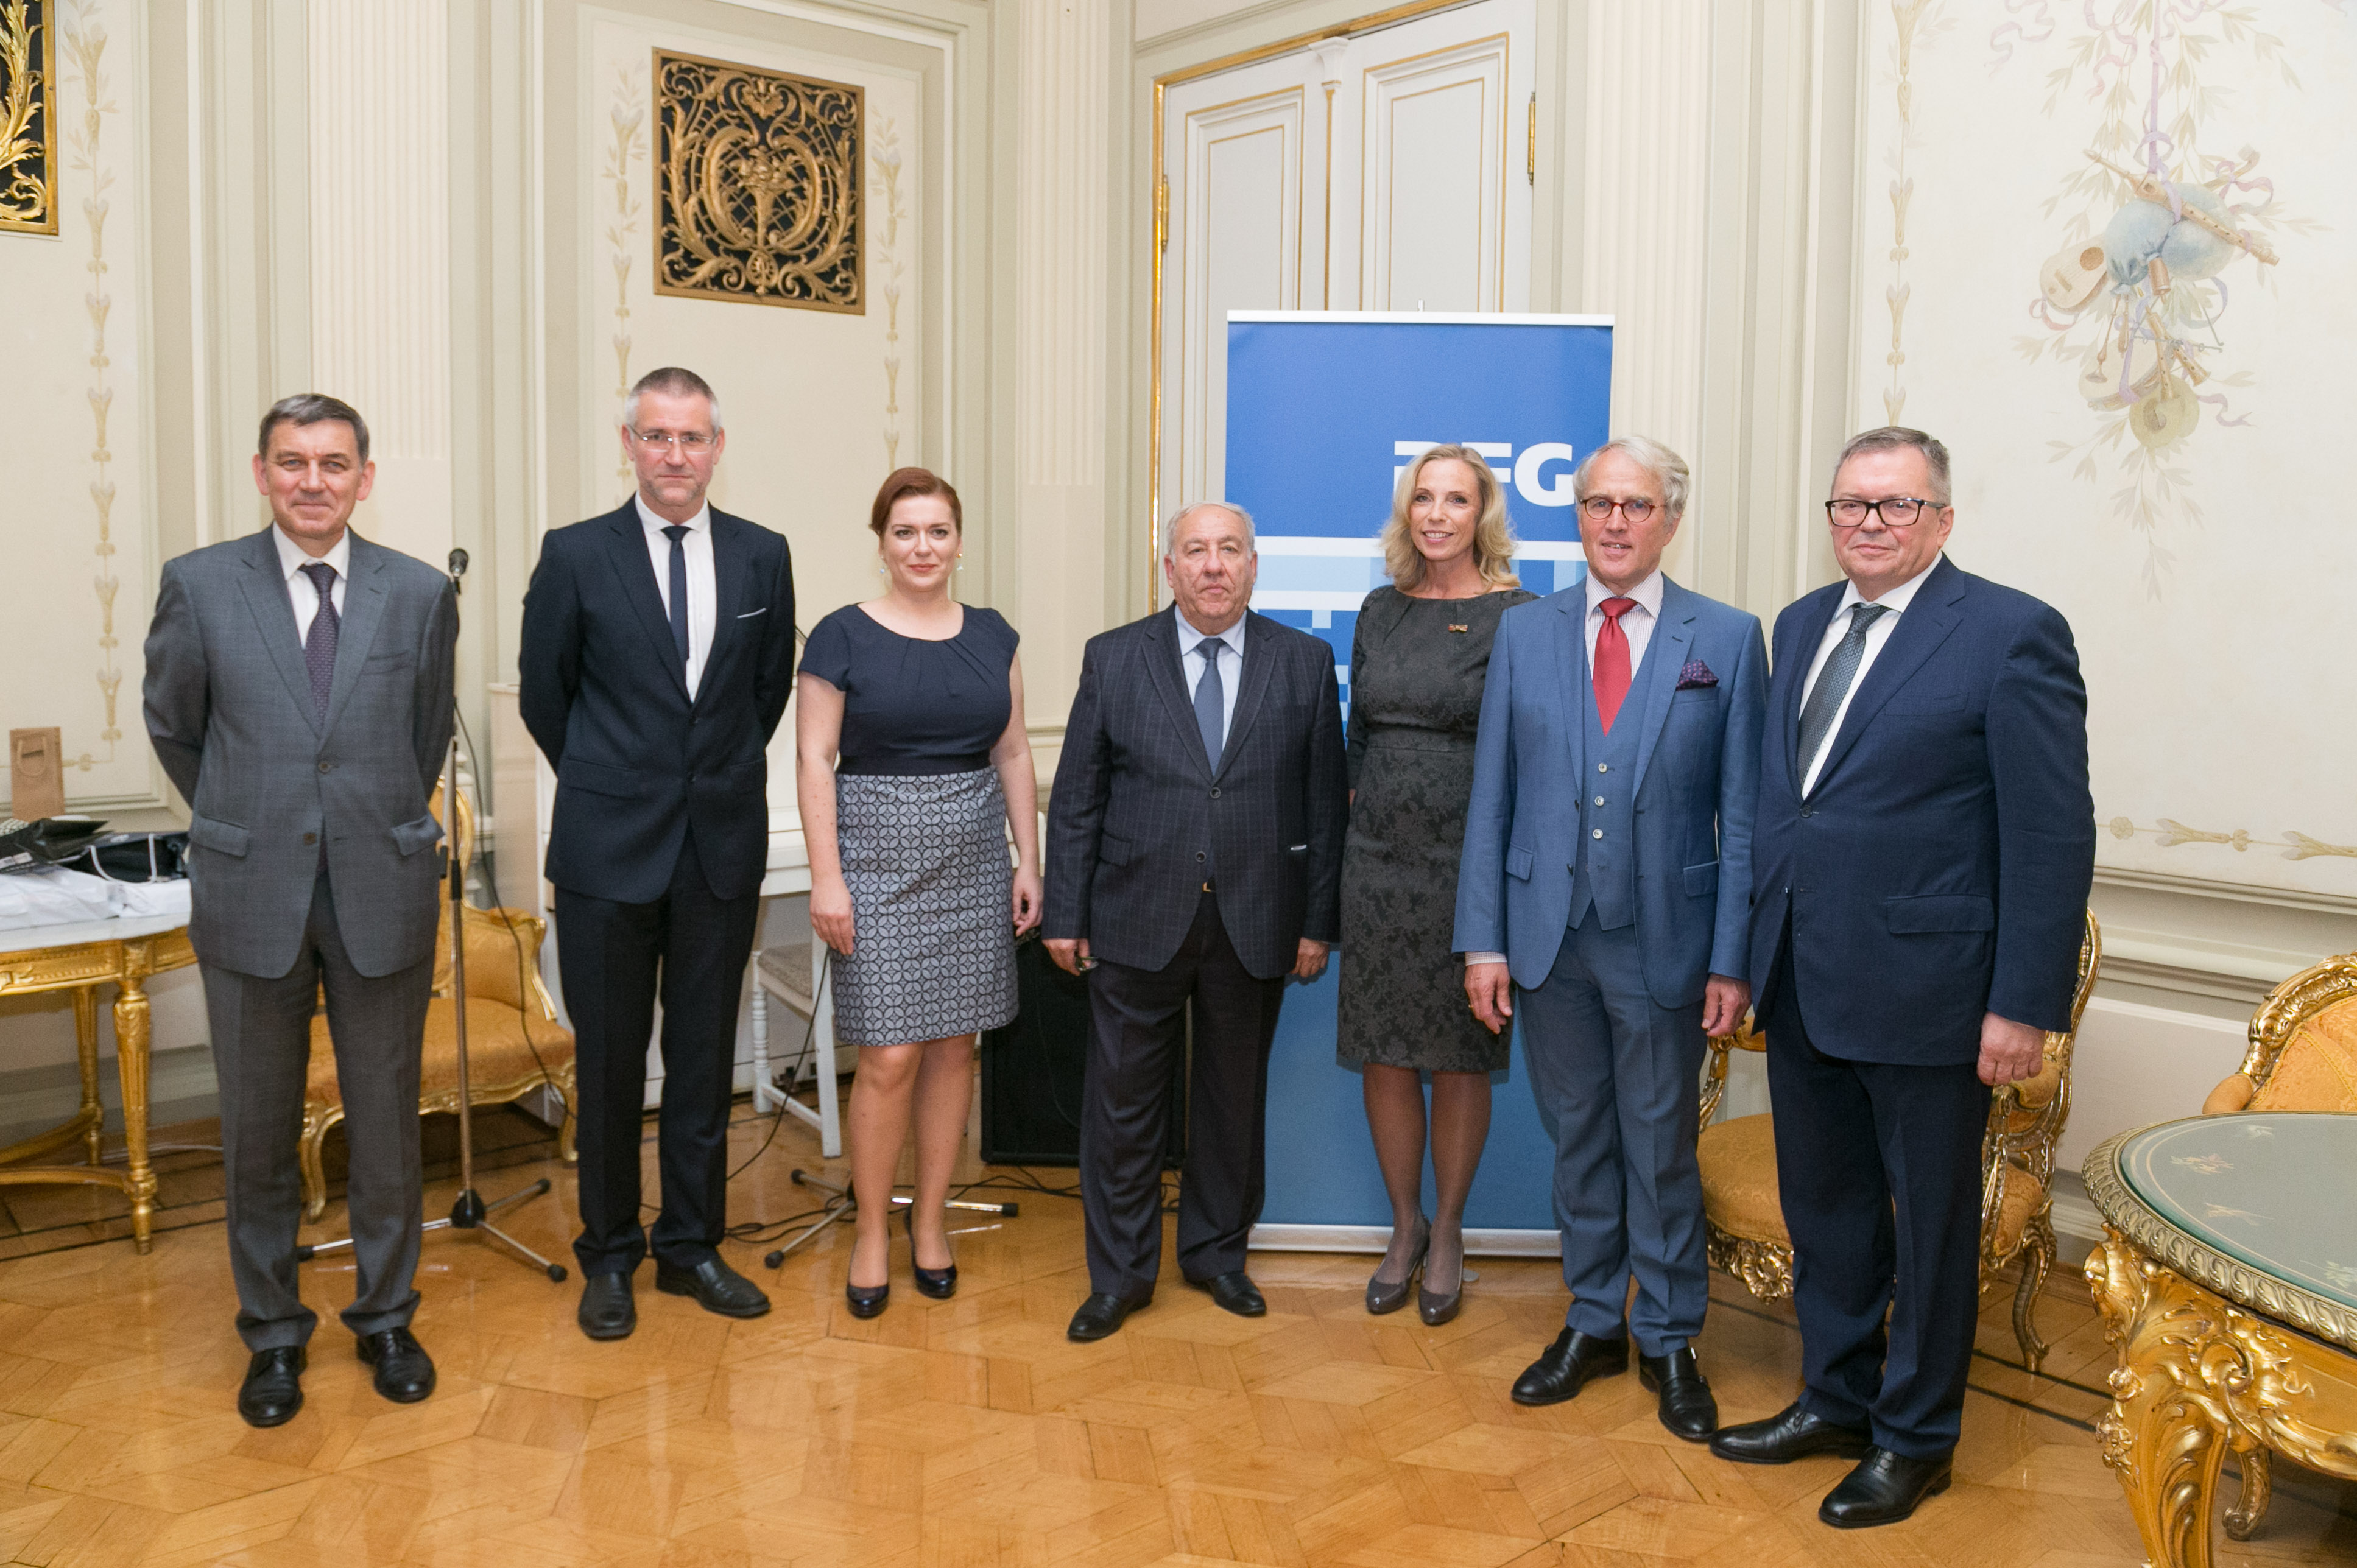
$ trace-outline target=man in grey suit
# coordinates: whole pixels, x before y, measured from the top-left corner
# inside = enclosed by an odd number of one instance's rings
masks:
[[[296,1414],[315,1314],[300,1300],[295,1255],[301,1204],[296,1162],[315,1000],[323,986],[344,1101],[357,1298],[342,1316],[382,1396],[404,1403],[426,1398],[436,1383],[433,1363],[411,1333],[422,1207],[418,1114],[420,1059],[436,935],[439,825],[427,809],[452,728],[456,605],[449,581],[424,564],[359,538],[348,522],[373,482],[367,428],[356,411],[334,398],[307,393],[278,402],[264,417],[253,473],[274,517],[270,529],[195,551],[166,564],[145,650],[145,721],[160,762],[190,807],[191,937],[203,979],[221,1096],[229,1244],[241,1335],[252,1354],[238,1407],[250,1424],[274,1427]]]
[[[1044,934],[1054,960],[1069,972],[1089,969],[1092,1026],[1080,1145],[1091,1292],[1067,1330],[1072,1340],[1102,1339],[1152,1297],[1162,1243],[1160,1171],[1172,1062],[1192,1037],[1187,1145],[1177,1229],[1180,1271],[1226,1311],[1264,1315],[1265,1303],[1244,1270],[1246,1241],[1262,1207],[1267,1063],[1286,977],[1317,978],[1339,933],[1339,882],[1348,801],[1335,663],[1326,642],[1247,610],[1257,567],[1252,521],[1239,507],[1203,502],[1172,519],[1164,565],[1177,605],[1089,641],[1050,802]]]
[[[1505,612],[1489,667],[1458,885],[1456,932],[1471,1009],[1492,1030],[1508,1027],[1518,992],[1532,1090],[1556,1148],[1554,1196],[1571,1301],[1564,1331],[1511,1390],[1516,1402],[1538,1406],[1573,1398],[1587,1380],[1626,1370],[1634,1337],[1642,1384],[1656,1393],[1662,1424],[1687,1441],[1706,1441],[1717,1427],[1717,1405],[1694,1351],[1707,1301],[1702,1196],[1695,1158],[1700,1069],[1707,1035],[1731,1031],[1745,1011],[1750,843],[1768,680],[1758,618],[1678,586],[1658,566],[1683,513],[1689,471],[1674,451],[1633,435],[1599,446],[1577,469],[1574,484],[1588,575],[1582,585]]]

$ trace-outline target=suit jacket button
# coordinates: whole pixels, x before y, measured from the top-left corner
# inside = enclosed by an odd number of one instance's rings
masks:
[[[323,774],[332,771],[334,764],[328,761],[320,761],[317,766],[317,771]]]
[[[1803,818],[1807,818],[1813,816],[1813,808],[1804,806],[1800,811],[1800,815]]]
[[[315,833],[307,832],[303,835],[302,842],[307,845],[316,843],[318,836]]]
[[[1217,799],[1221,797],[1221,789],[1215,786],[1210,790],[1211,798]]]
[[[1206,861],[1206,855],[1204,852],[1196,852],[1195,858],[1199,864]]]

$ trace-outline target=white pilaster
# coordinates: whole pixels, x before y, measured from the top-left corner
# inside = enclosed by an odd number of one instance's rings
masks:
[[[1103,626],[1107,362],[1110,18],[1104,6],[1052,0],[1019,0],[1016,273],[1017,442],[1019,457],[1018,603],[1026,659],[1028,716],[1034,726],[1060,725],[1077,680],[1082,644]]]
[[[370,423],[378,476],[374,492],[355,520],[362,533],[439,566],[453,542],[450,378],[448,11],[446,0],[311,0],[307,15],[311,83],[309,181],[312,385],[306,389],[343,398]]]

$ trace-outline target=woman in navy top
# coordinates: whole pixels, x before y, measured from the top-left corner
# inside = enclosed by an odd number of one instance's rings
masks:
[[[914,1119],[917,1187],[908,1219],[917,1288],[936,1299],[954,1294],[956,1276],[944,1223],[944,1202],[968,1115],[976,1033],[1011,1022],[1017,1009],[1013,940],[1040,919],[1036,783],[1024,720],[1017,633],[996,611],[956,603],[948,589],[962,542],[962,510],[954,489],[924,468],[904,467],[888,476],[870,510],[888,589],[880,599],[835,610],[811,631],[797,678],[798,793],[812,875],[812,927],[831,949],[836,1038],[862,1047],[847,1114],[857,1224],[845,1294],[855,1316],[875,1316],[888,1299],[888,1223],[896,1167]]]

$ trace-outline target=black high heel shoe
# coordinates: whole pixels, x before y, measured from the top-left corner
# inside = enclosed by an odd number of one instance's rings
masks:
[[[930,1270],[916,1263],[913,1225],[914,1203],[903,1212],[911,1247],[911,1269],[919,1292],[931,1299],[944,1300],[953,1296],[956,1291],[958,1272],[954,1262],[943,1270]]]
[[[1442,1326],[1454,1319],[1460,1310],[1466,1276],[1461,1233],[1461,1229],[1459,1233],[1457,1288],[1445,1295],[1426,1289],[1420,1283],[1417,1291],[1419,1316],[1424,1324],[1430,1326]],[[1428,1266],[1425,1273],[1428,1279]]]
[[[879,1316],[888,1305],[891,1286],[888,1280],[882,1285],[865,1287],[845,1282],[845,1294],[848,1311],[856,1318],[868,1319]]]

